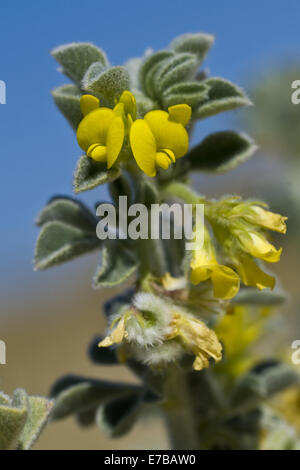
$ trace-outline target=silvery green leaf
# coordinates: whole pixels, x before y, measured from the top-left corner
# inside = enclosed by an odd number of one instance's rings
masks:
[[[63,390],[55,397],[55,403],[50,417],[55,420],[64,418],[73,414],[88,411],[92,408],[100,405],[106,400],[129,392],[132,390],[139,390],[140,387],[134,385],[116,382],[112,382],[99,380],[86,379]]]
[[[18,441],[18,450],[27,450],[31,448],[39,436],[47,422],[50,413],[54,403],[45,398],[32,396],[33,397],[28,397],[28,414],[26,422]]]
[[[155,75],[154,80],[154,86],[157,96],[161,97],[165,90],[174,84],[185,80],[189,80],[194,77],[197,69],[197,62],[196,58],[193,54],[185,53],[179,53],[172,57],[165,59],[162,65],[158,70]]]
[[[205,138],[200,144],[195,147],[186,155],[185,159],[189,161],[192,170],[202,171],[225,172],[234,168],[245,161],[252,156],[257,149],[257,147],[253,141],[246,135],[237,133],[233,131],[223,131],[214,133]]]
[[[184,103],[187,104],[193,108],[198,105],[202,102],[206,100],[208,96],[208,87],[204,83],[198,82],[184,82],[182,83],[178,83],[166,89],[163,95],[163,103],[166,108],[170,106]]]
[[[268,290],[259,291],[255,288],[242,288],[234,299],[231,301],[236,304],[249,305],[263,305],[268,306],[279,305],[285,302],[287,298],[286,294],[282,290],[276,289],[272,291]]]
[[[0,450],[13,450],[17,448],[18,440],[24,427],[28,414],[27,407],[28,409],[28,402],[26,393],[24,390],[18,389],[14,393],[11,401],[9,405],[5,404],[0,404]]]
[[[209,87],[208,99],[199,105],[198,108],[193,111],[193,118],[198,119],[202,119],[226,111],[235,109],[244,106],[248,106],[252,104],[241,88],[238,87],[229,81],[219,78],[209,78],[203,82]]]
[[[106,70],[100,70],[98,64],[93,64],[89,70],[86,73],[82,81],[82,85],[85,90],[91,93],[104,97],[108,101],[114,105],[115,100],[119,98],[124,90],[129,90],[130,84],[129,74],[125,67],[121,66],[117,66],[111,67]]]
[[[105,66],[109,65],[105,53],[101,49],[90,43],[71,43],[69,44],[60,46],[54,49],[51,54],[62,67],[62,71],[70,78],[79,84],[87,70],[93,62],[101,62]]]
[[[112,438],[118,438],[128,433],[135,423],[140,413],[141,405],[140,397],[138,392],[134,392],[111,400],[99,407],[96,417],[97,424],[105,433],[107,435]]]
[[[299,384],[299,376],[296,371],[284,364],[278,363],[274,361],[270,361],[265,364],[259,364],[239,379],[234,388],[230,399],[233,408],[238,408],[243,411],[251,409],[257,406],[262,401],[292,386]]]
[[[81,94],[80,89],[76,86],[71,84],[67,84],[59,87],[52,91],[52,95],[55,103],[63,115],[67,120],[73,129],[76,130],[82,118],[80,107],[80,100]]]
[[[138,90],[140,86],[139,77],[140,68],[143,62],[143,59],[141,58],[136,57],[136,58],[129,59],[124,65],[124,66],[128,71],[130,79],[130,89],[137,88]]]
[[[94,234],[96,229],[97,219],[87,207],[81,202],[69,197],[58,196],[51,198],[51,199],[39,214],[36,220],[37,226],[41,226],[48,222],[55,221],[59,221],[86,231],[90,231]]]
[[[171,43],[169,47],[177,52],[187,52],[195,54],[197,56],[198,64],[199,65],[202,63],[206,56],[214,41],[214,37],[208,34],[200,33],[191,34],[187,33],[180,36],[174,39]]]
[[[108,170],[106,163],[100,163],[96,162],[89,158],[84,154],[80,159],[76,168],[74,176],[74,189],[76,193],[77,193],[93,189],[100,185],[110,182],[119,177],[120,173],[120,169],[116,166],[115,166]]]
[[[117,246],[113,241],[109,241],[102,249],[102,253],[101,262],[97,269],[93,279],[93,288],[110,287],[116,286],[126,281],[129,277],[135,273],[138,267],[138,263],[130,252],[126,251],[123,247]]]
[[[95,233],[79,229],[75,227],[59,221],[54,221],[45,223],[42,227],[37,240],[35,251],[34,265],[36,270],[45,269],[70,260],[82,254],[87,253],[99,247],[99,241]]]
[[[153,97],[153,70],[157,71],[158,69],[165,60],[166,59],[171,57],[175,54],[172,51],[162,50],[152,54],[146,58],[141,66],[139,74],[139,79],[141,86],[145,93],[151,97]]]

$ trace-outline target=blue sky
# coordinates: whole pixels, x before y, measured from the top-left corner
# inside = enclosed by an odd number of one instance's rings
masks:
[[[55,107],[49,91],[67,80],[56,71],[56,64],[48,53],[54,46],[74,41],[91,41],[104,48],[113,64],[121,64],[131,56],[140,56],[148,46],[157,49],[165,47],[173,37],[182,33],[202,31],[215,34],[216,42],[206,62],[213,75],[223,76],[244,86],[266,66],[287,57],[299,54],[300,37],[299,28],[300,6],[299,0],[287,0],[283,2],[264,0],[241,1],[237,0],[184,0],[121,1],[35,0],[1,0],[0,59],[0,79],[7,83],[7,105],[0,105],[1,198],[0,203],[1,215],[0,250],[1,288],[5,287],[11,277],[30,277],[32,253],[37,232],[33,225],[33,218],[50,196],[55,193],[71,194],[72,174],[79,152],[73,133]],[[229,114],[209,122],[199,133],[214,127],[227,128],[232,124]],[[100,188],[91,195],[83,196],[85,200],[99,199]]]

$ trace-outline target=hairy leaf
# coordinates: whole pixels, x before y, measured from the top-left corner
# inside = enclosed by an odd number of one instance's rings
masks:
[[[96,162],[89,158],[84,154],[79,160],[77,167],[75,171],[74,180],[74,189],[76,193],[77,193],[93,189],[100,185],[110,182],[119,177],[120,171],[118,167],[116,166],[108,170],[106,164]]]
[[[120,97],[123,91],[129,89],[129,74],[125,67],[121,66],[110,67],[109,69],[103,71],[99,70],[99,66],[97,64],[93,64],[89,70],[86,73],[82,81],[82,85],[85,90],[92,93],[102,96],[111,103],[114,104],[116,99]]]
[[[108,243],[103,247],[102,254],[101,263],[97,269],[93,279],[93,285],[95,288],[116,286],[126,281],[138,268],[138,264],[133,255],[120,246],[118,247],[113,243]]]
[[[109,437],[114,438],[120,437],[128,433],[135,423],[140,413],[140,398],[138,392],[133,392],[121,397],[110,400],[99,408],[96,417],[97,424]]]
[[[192,170],[202,171],[225,172],[234,168],[245,161],[252,156],[257,149],[257,147],[254,143],[248,136],[231,131],[224,131],[211,134],[189,152],[185,158],[189,161]]]
[[[70,260],[80,255],[91,251],[99,247],[99,240],[96,235],[59,221],[53,221],[51,222],[47,222],[42,228],[38,237],[35,250],[35,256],[34,261],[35,269],[45,269],[50,267]]]
[[[36,225],[41,226],[48,222],[55,221],[63,222],[83,230],[95,233],[97,220],[90,210],[82,203],[73,198],[62,196],[56,196],[51,199],[38,216],[36,220]]]
[[[163,97],[163,102],[165,107],[173,106],[174,105],[183,103],[187,104],[193,108],[208,98],[208,87],[204,83],[198,82],[185,82],[176,84],[170,87],[164,92]]]
[[[191,34],[187,33],[180,36],[174,39],[171,43],[169,47],[177,52],[187,52],[192,53],[196,55],[198,60],[198,66],[202,63],[206,56],[214,41],[214,37],[208,34],[200,33]]]
[[[241,89],[229,81],[219,78],[210,78],[202,82],[209,88],[208,99],[199,105],[200,106],[193,111],[193,119],[202,119],[226,111],[235,109],[239,107],[251,105],[251,102],[245,94],[242,89]]]
[[[71,84],[67,84],[59,87],[52,91],[52,95],[55,103],[63,115],[67,120],[73,129],[76,130],[82,118],[80,107],[80,100],[81,94],[80,89],[76,86]]]
[[[101,62],[104,66],[108,65],[106,54],[101,49],[90,43],[70,43],[70,44],[59,46],[52,51],[52,55],[62,67],[62,71],[70,78],[79,84],[87,70],[93,62]]]

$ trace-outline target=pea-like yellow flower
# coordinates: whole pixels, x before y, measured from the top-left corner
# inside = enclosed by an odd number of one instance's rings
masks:
[[[265,231],[267,229],[282,233],[286,233],[286,223],[287,218],[275,213],[268,211],[263,203],[248,201],[244,202],[237,198],[231,197],[210,204],[207,211],[207,215],[211,223],[217,239],[231,260],[243,283],[248,286],[252,286],[262,289],[266,287],[273,289],[275,285],[275,279],[271,276],[260,269],[253,258],[257,258],[270,263],[274,263],[279,261],[282,250],[281,248],[277,250],[267,239]]]
[[[275,286],[275,278],[266,273],[259,268],[256,263],[251,256],[244,253],[240,253],[233,261],[233,262],[242,281],[246,286],[252,286],[257,288],[261,290],[267,287],[273,289]]]
[[[222,346],[213,330],[207,327],[203,321],[189,315],[179,312],[175,312],[172,321],[172,331],[169,336],[169,339],[179,339],[187,350],[191,351],[196,356],[192,367],[196,370],[200,370],[209,367],[209,359],[212,358],[217,362],[221,360],[222,356]]]
[[[91,95],[83,95],[80,101],[80,105],[83,116],[84,116],[77,129],[77,140],[80,147],[85,151],[87,156],[98,162],[107,162],[108,170],[115,163],[121,151],[124,142],[125,134],[132,121],[136,116],[136,106],[134,97],[129,91],[124,91],[114,109],[103,107],[99,107],[100,103],[98,99]]]
[[[205,228],[204,242],[202,247],[193,251],[190,265],[191,269],[191,280],[194,285],[206,280],[211,279],[213,286],[214,296],[221,299],[229,299],[233,297],[238,293],[240,284],[239,276],[229,266],[220,265],[217,261],[214,248],[207,229]]]
[[[144,119],[138,119],[133,122],[130,131],[130,142],[133,155],[137,163],[141,170],[151,177],[155,176],[157,166],[161,168],[166,169],[179,158],[185,155],[188,149],[188,142],[189,144],[188,134],[185,128],[189,121],[191,116],[191,107],[185,104],[179,104],[168,108],[168,112],[159,110],[150,111],[145,115]]]

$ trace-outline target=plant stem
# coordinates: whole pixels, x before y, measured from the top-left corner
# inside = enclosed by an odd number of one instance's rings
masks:
[[[177,450],[198,449],[196,431],[194,417],[192,407],[192,401],[190,398],[186,378],[186,374],[183,369],[171,365],[167,373],[165,384],[165,392],[166,400],[163,406],[163,409],[169,435],[170,442],[172,449]]]

